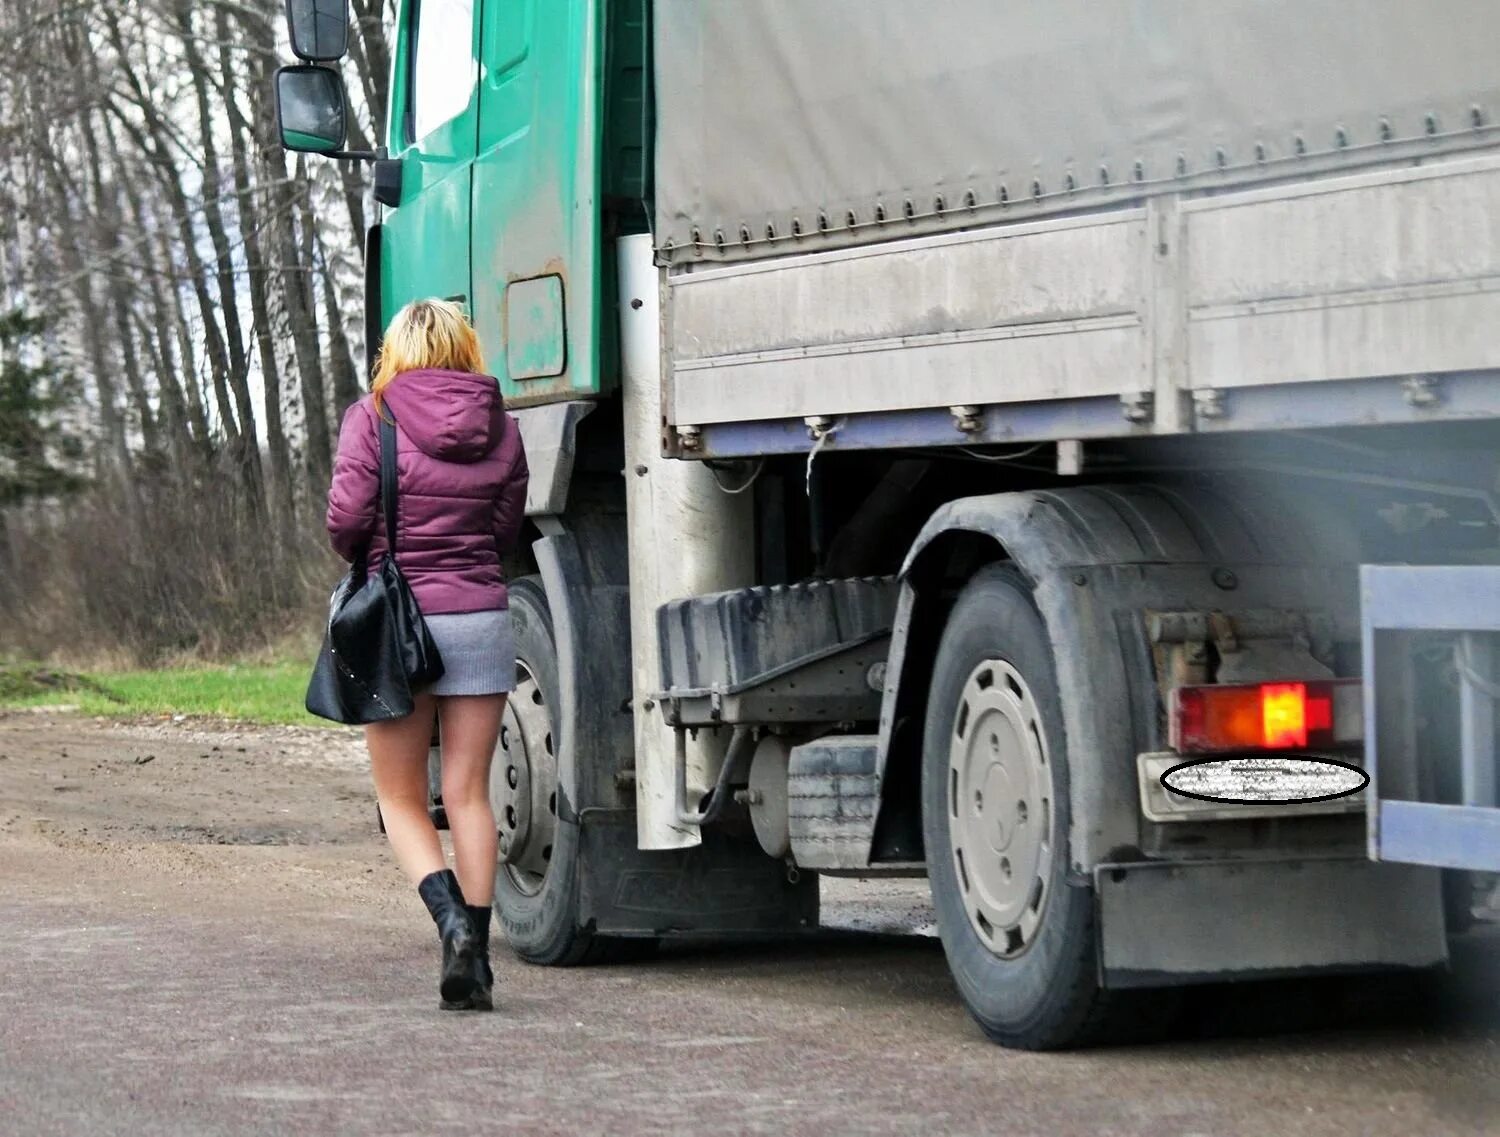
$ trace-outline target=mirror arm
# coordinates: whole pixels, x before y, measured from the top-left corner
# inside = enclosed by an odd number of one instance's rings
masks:
[[[380,203],[394,208],[400,205],[402,182],[402,160],[390,158],[387,148],[382,146],[376,150],[362,150],[352,151],[340,150],[326,152],[317,156],[334,159],[369,162],[374,164],[374,197]]]
[[[374,167],[374,197],[378,203],[394,208],[400,205],[403,167],[400,159],[391,159],[386,146],[372,151],[331,151],[322,156],[337,159],[371,162]]]

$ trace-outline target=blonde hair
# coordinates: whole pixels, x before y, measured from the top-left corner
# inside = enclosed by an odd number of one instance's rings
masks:
[[[397,312],[387,328],[378,355],[372,382],[373,401],[377,412],[384,417],[383,394],[386,387],[402,372],[423,369],[436,369],[483,373],[484,364],[477,334],[458,303],[437,299],[420,299],[409,303]]]

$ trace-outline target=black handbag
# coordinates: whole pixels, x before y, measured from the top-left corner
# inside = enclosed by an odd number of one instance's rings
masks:
[[[397,500],[396,435],[394,423],[380,418],[380,494],[388,547],[379,575],[368,574],[368,547],[361,550],[330,598],[328,623],[306,696],[306,710],[317,716],[353,726],[408,716],[414,709],[413,692],[440,679],[445,671],[442,660],[410,587],[395,560]]]

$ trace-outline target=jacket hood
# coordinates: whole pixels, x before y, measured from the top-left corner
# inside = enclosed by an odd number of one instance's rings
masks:
[[[487,375],[445,370],[419,370],[400,373],[384,390],[383,398],[404,433],[424,454],[449,462],[474,462],[487,455],[501,439],[504,428],[504,404],[497,380]]]

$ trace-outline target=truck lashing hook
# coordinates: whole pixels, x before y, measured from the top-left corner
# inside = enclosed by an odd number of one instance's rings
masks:
[[[729,787],[733,782],[739,767],[745,763],[754,750],[754,729],[747,726],[736,727],[706,807],[699,811],[689,810],[687,804],[687,729],[679,726],[675,731],[676,810],[678,822],[685,825],[699,826],[713,822],[721,815],[730,798]]]

